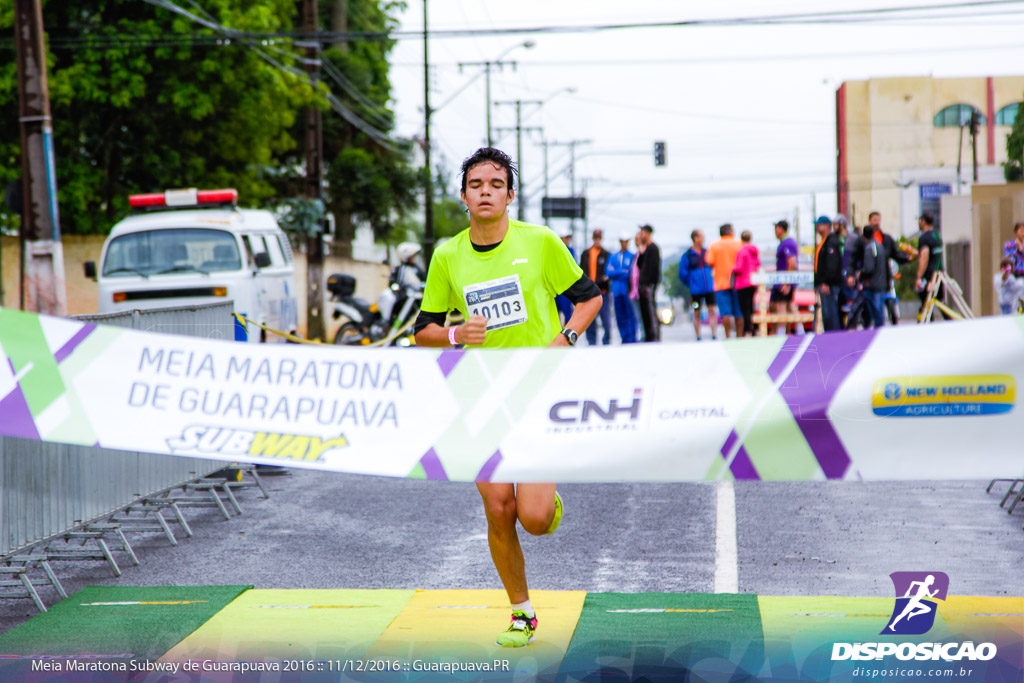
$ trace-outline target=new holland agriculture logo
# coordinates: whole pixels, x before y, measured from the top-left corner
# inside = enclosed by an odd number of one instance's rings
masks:
[[[938,607],[937,600],[945,600],[948,594],[949,578],[945,573],[936,571],[922,572],[895,572],[889,575],[894,585],[896,598],[892,613],[886,625],[879,635],[888,636],[899,635],[910,636],[926,634],[933,627]],[[895,656],[898,660],[937,661],[988,661],[995,657],[998,648],[992,643],[975,644],[971,641],[961,642],[890,642],[834,643],[831,660],[880,660],[888,656]]]
[[[1014,408],[1016,393],[1015,379],[1010,375],[974,375],[968,376],[900,377],[880,379],[874,383],[872,399],[872,408],[875,415],[886,417],[971,416],[1000,414],[1010,412]]]

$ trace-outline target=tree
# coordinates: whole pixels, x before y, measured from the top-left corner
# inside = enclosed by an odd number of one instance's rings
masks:
[[[679,277],[679,265],[680,257],[670,260],[663,273],[663,281],[666,291],[671,299],[679,298],[688,301],[690,292],[688,286],[681,281]]]
[[[460,199],[450,171],[443,160],[435,168],[436,172],[433,183],[435,190],[433,221],[435,238],[439,240],[451,238],[469,226],[468,214],[465,206]],[[421,217],[407,216],[400,225],[400,234],[396,238],[397,242],[414,236],[418,242],[423,242],[425,230]]]
[[[324,109],[325,204],[337,216],[341,242],[348,247],[355,219],[369,224],[378,238],[387,239],[400,219],[418,203],[419,175],[410,165],[412,142],[390,140],[394,116],[388,108],[391,94],[387,59],[394,41],[372,40],[336,44],[323,52],[323,82],[314,89],[298,66],[303,51],[286,39],[271,42],[232,37],[165,9],[134,0],[79,0],[72,3],[49,1],[44,5],[44,23],[49,29],[49,76],[62,230],[67,234],[105,233],[127,210],[127,195],[178,187],[236,187],[243,205],[278,204],[286,214],[295,210],[291,200],[302,195],[302,112],[308,105]],[[301,20],[294,0],[206,0],[201,4],[181,5],[197,16],[235,31],[269,33],[293,31]],[[338,11],[345,11],[340,30],[388,32],[401,3],[366,0],[319,0],[323,29],[338,27]],[[0,190],[20,173],[19,131],[15,125],[0,127]],[[12,59],[0,63],[0,116],[7,121],[17,121],[16,69]],[[14,13],[8,2],[0,6],[0,32],[10,36]]]
[[[402,236],[395,226],[405,222],[408,213],[418,206],[421,178],[409,162],[413,152],[411,140],[395,141],[387,139],[394,127],[394,116],[388,105],[391,97],[388,58],[394,46],[393,40],[337,42],[323,54],[325,83],[336,93],[337,103],[357,118],[358,125],[334,112],[324,115],[324,151],[328,209],[336,215],[336,243],[345,254],[354,236],[356,221],[363,221],[372,227],[376,240],[401,242]],[[403,3],[368,0],[321,0],[321,23],[324,29],[387,33],[397,25],[393,13],[404,7]]]
[[[218,34],[168,10],[129,0],[80,0],[74,3],[46,2],[43,15],[50,46],[48,65],[62,231],[66,234],[104,233],[127,209],[128,194],[178,187],[236,187],[243,205],[256,205],[272,197],[276,191],[267,170],[279,166],[281,157],[297,145],[290,132],[299,110],[314,99],[313,90],[296,75],[269,63],[245,41],[213,40]],[[203,10],[215,21],[234,29],[265,32],[290,30],[295,20],[295,4],[290,0],[204,0]],[[20,175],[18,126],[0,128],[0,184]],[[17,121],[17,90],[13,63],[0,67],[0,116],[7,121]],[[0,10],[0,31],[11,32],[12,13]],[[271,53],[285,68],[295,61],[286,50]]]
[[[1007,139],[1007,154],[1008,160],[1004,166],[1004,173],[1007,181],[1024,181],[1024,117],[1021,112],[1024,106],[1018,105],[1016,117],[1010,133]]]

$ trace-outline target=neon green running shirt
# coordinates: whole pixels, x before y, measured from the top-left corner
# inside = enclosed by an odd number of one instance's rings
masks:
[[[489,319],[486,340],[482,347],[518,347],[545,346],[555,339],[561,328],[554,297],[568,290],[583,274],[563,242],[549,228],[510,220],[508,231],[501,243],[491,251],[479,252],[472,247],[468,228],[443,244],[435,251],[429,268],[421,309],[428,313],[444,313],[457,308],[466,319],[476,314]]]

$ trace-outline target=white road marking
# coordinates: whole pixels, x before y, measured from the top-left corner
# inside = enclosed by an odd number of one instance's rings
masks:
[[[738,593],[738,556],[737,549],[735,496],[734,483],[730,481],[719,481],[716,485],[716,520],[714,593]]]

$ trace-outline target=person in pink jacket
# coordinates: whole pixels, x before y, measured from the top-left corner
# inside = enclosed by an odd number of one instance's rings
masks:
[[[736,263],[733,270],[734,286],[736,291],[743,320],[742,326],[736,325],[741,331],[740,336],[753,336],[754,332],[753,319],[752,321],[754,298],[757,287],[751,283],[751,275],[759,270],[761,265],[758,248],[751,243],[752,235],[750,231],[742,231],[741,236],[742,248],[737,252]]]

